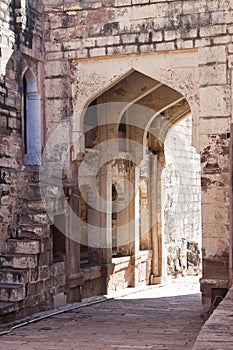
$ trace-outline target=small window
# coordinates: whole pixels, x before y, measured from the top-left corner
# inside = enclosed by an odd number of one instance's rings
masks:
[[[38,91],[35,76],[29,68],[23,76],[23,119],[23,135],[24,153],[27,159],[27,164],[32,165],[41,165],[41,126],[40,103],[40,98],[38,94]]]

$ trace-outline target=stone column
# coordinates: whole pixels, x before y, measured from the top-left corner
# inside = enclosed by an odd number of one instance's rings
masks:
[[[231,176],[230,187],[230,242],[229,261],[229,278],[230,286],[232,286],[233,284],[233,215],[232,217],[233,209],[233,124],[231,124],[230,137],[231,135],[230,146],[230,157],[231,161],[230,162],[230,172]]]
[[[81,297],[80,287],[83,283],[83,276],[80,270],[80,228],[78,224],[79,210],[79,200],[78,175],[78,166],[77,162],[73,162],[73,185],[72,192],[70,200],[70,206],[72,210],[70,216],[69,229],[67,241],[67,284],[69,288],[68,299],[67,301],[70,302],[79,301]]]
[[[134,287],[138,286],[140,283],[140,268],[141,260],[139,255],[140,245],[140,229],[139,225],[140,213],[140,202],[139,204],[140,198],[139,190],[140,176],[140,169],[138,166],[134,166],[132,170],[133,175],[132,182],[133,180],[134,190],[134,197],[132,202],[131,215],[132,224],[132,228],[130,232],[131,237],[130,237],[132,257],[131,262],[134,268]]]
[[[151,155],[150,160],[151,167],[150,172],[150,192],[151,214],[151,219],[152,241],[152,246],[153,254],[152,263],[152,267],[151,284],[159,284],[164,281],[166,281],[166,262],[164,249],[163,245],[162,228],[162,218],[161,183],[161,178],[162,168],[159,159],[159,155]]]
[[[232,93],[229,79],[226,73],[228,65],[227,49],[223,46],[214,46],[216,47],[200,48],[198,52],[198,56],[200,77],[200,85],[199,92],[200,100],[199,119],[201,164],[202,210],[202,247],[203,269],[201,283],[202,299],[205,311],[210,310],[217,292],[219,295],[228,289],[229,285],[229,252],[230,241],[229,228],[229,212],[231,216],[230,197],[231,188],[230,181],[232,174],[230,171],[230,124],[232,113],[232,102],[231,97]],[[215,75],[210,75],[206,74],[207,68],[214,65],[216,71],[221,72],[221,80]]]

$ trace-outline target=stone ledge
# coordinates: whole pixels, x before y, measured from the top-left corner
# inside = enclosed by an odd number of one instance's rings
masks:
[[[202,328],[200,332],[194,345],[193,350],[217,350],[222,349],[227,350],[233,349],[233,325],[232,321],[233,315],[233,288],[231,288],[224,299],[206,322]]]

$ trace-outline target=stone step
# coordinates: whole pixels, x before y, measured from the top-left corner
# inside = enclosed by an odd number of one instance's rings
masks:
[[[41,243],[39,240],[25,239],[8,239],[6,243],[6,252],[9,254],[16,254],[14,253],[21,254],[39,254],[41,251]]]
[[[14,312],[18,310],[18,304],[14,302],[8,302],[0,301],[0,316],[3,316]]]
[[[17,269],[22,269],[35,268],[37,265],[38,260],[37,255],[21,254],[5,254],[0,256],[0,262],[2,267],[9,267]]]
[[[24,299],[26,295],[25,286],[26,285],[20,284],[4,284],[0,283],[0,301],[7,302],[16,302]]]
[[[8,268],[4,268],[0,270],[0,283],[9,284],[26,284],[28,281],[28,270],[24,269],[16,269]]]
[[[32,224],[36,225],[39,224],[43,224],[41,225],[48,224],[49,222],[49,218],[47,214],[45,213],[37,213],[33,212],[35,213],[26,213],[20,214],[19,220],[19,224],[31,225]]]
[[[26,199],[22,207],[22,208],[25,212],[32,213],[45,213],[45,207],[43,201],[39,200],[28,200]]]
[[[42,225],[36,225],[32,224],[32,225],[25,224],[21,224],[20,227],[21,230],[20,230],[18,234],[18,238],[27,238],[36,239],[45,238],[50,236],[50,224]]]

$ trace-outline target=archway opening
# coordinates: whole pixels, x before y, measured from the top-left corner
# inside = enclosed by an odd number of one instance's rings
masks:
[[[128,286],[146,284],[156,284],[160,283],[170,276],[176,277],[190,273],[195,274],[199,272],[200,260],[201,229],[200,220],[200,160],[192,146],[192,121],[186,117],[191,114],[188,102],[181,93],[162,83],[136,71],[131,71],[129,74],[94,99],[95,111],[92,124],[88,123],[90,112],[86,112],[84,119],[85,145],[85,153],[91,152],[93,161],[104,154],[113,155],[111,159],[107,157],[99,173],[91,177],[91,183],[96,176],[96,189],[100,197],[107,202],[106,213],[102,208],[96,216],[96,224],[101,223],[101,228],[106,224],[106,237],[102,238],[106,245],[93,248],[104,263],[113,263],[119,267],[111,273],[108,289],[116,288],[117,279],[121,280],[120,285]],[[186,140],[182,133],[185,128],[189,130],[189,142],[187,154],[180,144],[179,154],[169,158],[170,153],[166,149],[176,150],[176,143],[170,135],[176,129],[177,137]],[[185,178],[189,186],[180,184],[179,200],[176,200],[177,183],[173,181],[178,169],[181,179]],[[187,157],[190,173],[182,168],[178,160],[183,157]],[[182,224],[175,229],[171,227],[171,222],[180,222],[178,209],[183,211]],[[112,184],[123,182],[128,184],[122,186],[124,193],[119,196],[117,187]],[[194,177],[192,166],[195,158],[197,168]],[[195,187],[195,191],[190,192],[190,202],[187,198],[187,191]],[[191,202],[196,215],[191,215],[189,208]],[[94,141],[90,148],[88,139],[91,134]],[[175,262],[172,257],[177,255],[177,250],[180,254]],[[183,120],[183,124],[177,129],[178,123]],[[175,211],[170,204],[177,204]],[[109,140],[118,140],[114,143],[109,144]],[[120,254],[116,251],[119,244]],[[174,170],[174,164],[179,168]],[[190,216],[185,216],[186,211]],[[97,147],[104,145],[102,149]],[[93,130],[88,129],[91,125]],[[93,108],[93,103],[89,106]]]
[[[190,275],[199,275],[201,272],[201,179],[200,156],[192,145],[192,116],[190,115],[180,121],[169,130],[165,140],[165,154],[166,164],[162,176],[162,183],[164,235],[167,260],[167,272],[168,276],[176,277]]]

